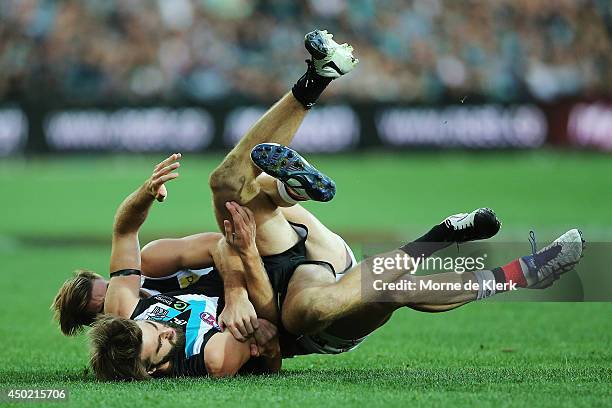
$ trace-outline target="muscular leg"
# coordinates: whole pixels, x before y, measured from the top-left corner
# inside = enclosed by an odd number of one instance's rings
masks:
[[[265,142],[272,142],[286,144],[290,143],[303,120],[307,111],[290,91],[275,104],[260,118],[240,141],[228,154],[221,163],[210,175],[209,183],[212,190],[216,217],[220,227],[222,227],[223,219],[227,219],[227,214],[224,206],[226,201],[236,201],[242,204],[248,203],[256,197],[260,191],[259,185],[255,178],[262,172],[250,162],[250,154],[253,147],[258,144]]]
[[[315,30],[305,36],[305,46],[312,58],[307,61],[307,70],[298,80],[290,91],[265,113],[226,157],[220,165],[210,175],[209,183],[212,190],[215,213],[220,229],[223,230],[223,220],[229,217],[224,205],[228,201],[235,201],[241,204],[248,204],[254,212],[253,206],[262,205],[259,216],[256,220],[258,225],[258,248],[260,243],[259,237],[266,234],[265,230],[259,231],[259,227],[275,218],[267,197],[257,203],[251,203],[259,195],[260,189],[255,179],[261,172],[251,164],[250,153],[255,145],[267,142],[289,144],[304,118],[306,113],[316,102],[320,95],[332,80],[350,72],[358,62],[352,55],[353,49],[347,44],[339,45],[332,39],[332,35],[324,31]],[[268,236],[267,241],[273,242],[272,238]],[[287,223],[285,230],[291,227]],[[280,225],[280,220],[274,223]]]
[[[373,279],[379,279],[387,283],[395,282],[401,279],[413,282],[418,287],[420,280],[430,280],[435,283],[458,283],[462,285],[468,281],[475,281],[475,273],[469,272],[460,275],[453,272],[424,276],[407,275],[405,270],[390,270],[381,275],[374,275],[368,259],[350,270],[343,279],[335,283],[328,281],[324,282],[319,277],[328,272],[318,265],[303,265],[298,268],[289,286],[282,317],[285,327],[294,334],[313,334],[329,327],[328,333],[344,338],[358,338],[372,332],[386,321],[395,310],[404,306],[430,311],[438,311],[449,310],[463,304],[476,300],[477,291],[444,291],[424,290],[390,291],[380,292],[363,283]],[[381,256],[395,257],[396,251]],[[319,278],[319,282],[313,283],[315,278]]]
[[[281,211],[288,221],[306,225],[309,230],[309,236],[306,242],[308,252],[307,257],[311,260],[322,260],[331,263],[336,271],[343,271],[347,264],[347,255],[343,240],[330,230],[313,215],[301,206],[287,201],[279,192],[279,184],[275,178],[262,173],[258,178],[258,182],[263,192],[277,205],[281,207]],[[394,310],[404,305],[388,302],[371,302],[359,306],[352,312],[336,321],[326,329],[327,333],[342,338],[355,339],[365,336],[384,324],[391,316]],[[292,279],[287,299],[292,299],[293,294],[299,292],[300,288],[314,287],[318,288],[336,282],[326,270],[321,270],[316,273],[296,273]],[[453,309],[466,303],[466,302],[446,304],[412,304],[406,305],[413,309],[425,312],[440,312]],[[430,239],[431,230],[421,241]],[[437,244],[435,248],[431,248],[431,252],[439,248]],[[419,245],[419,250],[427,249]],[[426,253],[422,256],[427,256],[428,251],[420,251]],[[287,304],[291,308],[296,306]]]
[[[307,256],[308,260],[320,260],[328,262],[333,265],[335,272],[343,272],[351,262],[344,241],[341,237],[330,230],[316,217],[302,206],[292,202],[288,202],[279,194],[279,187],[276,179],[266,174],[262,174],[256,178],[262,192],[266,194],[274,204],[280,207],[280,211],[287,220],[293,223],[305,225],[308,229],[308,238],[306,242]]]
[[[307,62],[307,69],[285,96],[266,112],[227,156],[220,166],[211,173],[209,183],[212,190],[216,219],[222,231],[223,219],[229,219],[225,205],[226,201],[235,201],[241,204],[247,204],[254,211],[257,224],[257,245],[262,255],[266,255],[283,252],[296,242],[297,238],[296,234],[267,196],[260,194],[260,188],[255,179],[260,171],[251,164],[250,153],[255,145],[267,142],[289,144],[309,109],[314,105],[321,94],[331,81],[351,71],[358,62],[352,55],[353,48],[346,44],[339,45],[332,39],[332,35],[324,31],[316,30],[305,35],[305,46],[311,57]]]
[[[441,306],[441,310],[448,310],[463,304],[510,290],[509,285],[514,288],[529,288],[540,289],[548,287],[562,274],[572,269],[581,259],[585,243],[579,230],[572,229],[564,234],[548,246],[533,254],[516,259],[501,267],[490,270],[484,270],[459,274],[453,272],[422,276],[411,275],[407,269],[397,266],[387,269],[382,274],[374,274],[373,263],[374,258],[370,258],[350,270],[343,279],[333,284],[310,287],[306,284],[290,286],[287,299],[291,301],[292,309],[284,308],[282,318],[285,325],[292,333],[318,333],[340,319],[356,313],[371,302],[377,303],[391,312],[401,306],[431,307],[437,305]],[[373,280],[379,280],[383,283],[409,282],[413,285],[411,289],[385,292],[377,290],[372,285]],[[419,284],[424,281],[429,281],[435,284],[444,284],[457,285],[455,289],[441,290],[428,289]],[[394,258],[408,256],[406,251],[399,249],[376,257]],[[298,278],[307,273],[317,273],[318,266],[301,265]],[[389,306],[380,304],[389,300]],[[475,288],[477,283],[481,289]]]

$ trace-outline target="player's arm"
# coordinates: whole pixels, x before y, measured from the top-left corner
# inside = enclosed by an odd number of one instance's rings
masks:
[[[141,261],[138,231],[146,219],[149,210],[154,200],[163,201],[167,195],[164,183],[177,177],[179,173],[173,173],[180,165],[177,161],[182,155],[174,154],[155,167],[152,176],[138,189],[127,197],[121,204],[116,213],[113,226],[112,246],[110,264],[111,277],[105,299],[104,312],[125,317],[129,317],[139,299]]]
[[[207,372],[212,377],[226,377],[233,376],[239,372],[251,358],[251,344],[248,342],[241,342],[235,339],[229,331],[214,334],[207,343],[204,349],[204,360]]]
[[[225,239],[219,242],[220,248],[219,252],[225,260],[239,257],[241,262],[237,261],[232,263],[232,266],[238,268],[242,263],[249,297],[259,317],[259,324],[254,333],[256,347],[251,355],[259,357],[258,364],[255,369],[259,371],[270,372],[277,372],[281,366],[281,357],[276,325],[278,321],[278,311],[273,290],[255,243],[256,229],[253,213],[247,207],[242,207],[236,203],[230,202],[225,205],[232,217],[232,223],[224,219],[224,227],[226,234]]]
[[[144,247],[141,254],[142,266],[142,272],[146,277],[160,278],[170,275],[181,269],[200,269],[214,265],[213,253],[223,235],[219,233],[202,233],[178,239],[163,239],[151,242]],[[253,334],[254,330],[258,327],[256,312],[249,300],[244,279],[241,272],[230,268],[217,267],[224,283],[225,308],[218,318],[219,323],[223,329],[228,328],[240,341],[244,341]]]
[[[253,358],[253,350],[257,348],[253,339],[247,342],[241,342],[235,339],[229,331],[214,334],[207,343],[204,349],[204,360],[208,374],[213,377],[224,377],[233,376],[238,373],[250,373],[254,374],[271,373],[275,373],[279,371],[281,367],[282,361],[279,354],[278,358],[271,358],[264,356]],[[263,319],[259,319],[261,330],[265,327],[265,331],[271,329],[274,336],[277,334],[275,326]]]
[[[273,290],[256,245],[256,226],[254,216],[251,210],[234,202],[227,202],[226,206],[232,218],[232,222],[224,219],[225,241],[238,255],[243,265],[248,294],[260,318],[265,319],[272,323],[276,324],[278,320],[278,311]]]
[[[143,275],[154,278],[162,278],[172,274],[181,269],[200,269],[213,266],[213,261],[212,252],[223,235],[219,233],[209,232],[191,235],[186,237],[175,239],[161,239],[153,241],[144,246],[141,253],[142,269]]]

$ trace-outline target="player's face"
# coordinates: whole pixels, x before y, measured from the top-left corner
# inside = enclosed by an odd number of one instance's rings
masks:
[[[91,298],[87,306],[87,311],[94,314],[103,313],[104,303],[106,293],[108,285],[108,281],[99,277],[98,279],[93,280],[92,285]]]
[[[147,364],[150,373],[160,368],[172,358],[177,351],[178,348],[184,346],[184,337],[183,333],[174,328],[162,323],[144,320],[145,321],[136,321],[142,331],[142,343],[141,360]]]

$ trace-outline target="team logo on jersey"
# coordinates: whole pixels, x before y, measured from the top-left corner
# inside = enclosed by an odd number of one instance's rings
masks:
[[[185,326],[187,325],[191,315],[191,311],[187,310],[187,311],[180,313],[169,320],[170,323],[180,326]]]
[[[172,304],[172,306],[173,308],[180,311],[184,311],[188,306],[188,303],[181,301],[177,301]]]
[[[189,272],[191,273],[187,274],[179,279],[179,284],[181,288],[185,288],[189,286],[200,279],[200,275],[196,274],[197,273]]]
[[[202,312],[200,315],[201,320],[207,323],[213,327],[219,330],[221,330],[220,329],[214,316],[208,312]]]
[[[173,301],[173,298],[170,297],[165,295],[156,295],[154,298],[155,300],[168,306],[171,306]]]
[[[146,319],[149,320],[149,319],[154,320],[162,320],[167,316],[168,312],[168,310],[158,306],[155,306],[153,310],[149,312]]]

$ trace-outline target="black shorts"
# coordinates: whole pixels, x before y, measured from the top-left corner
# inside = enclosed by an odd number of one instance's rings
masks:
[[[306,260],[306,247],[305,243],[308,235],[308,230],[306,226],[299,224],[290,223],[300,238],[295,245],[282,253],[268,256],[263,256],[262,260],[267,273],[277,301],[277,305],[280,311],[286,295],[289,282],[296,268]]]
[[[304,264],[321,264],[330,270],[335,277],[335,272],[333,268],[329,263],[322,261],[311,261],[306,258],[306,240],[308,236],[308,228],[304,225],[290,222],[299,237],[298,242],[291,248],[279,254],[261,257],[263,262],[277,300],[278,309],[282,311],[282,305],[285,299],[289,282],[297,267]]]
[[[289,282],[297,267],[304,264],[317,264],[322,265],[328,269],[335,277],[335,272],[332,265],[324,261],[315,261],[306,259],[306,240],[308,236],[308,228],[304,225],[290,222],[299,237],[298,242],[291,248],[279,254],[261,257],[263,262],[276,298],[278,309],[282,312],[282,308],[287,292]]]

